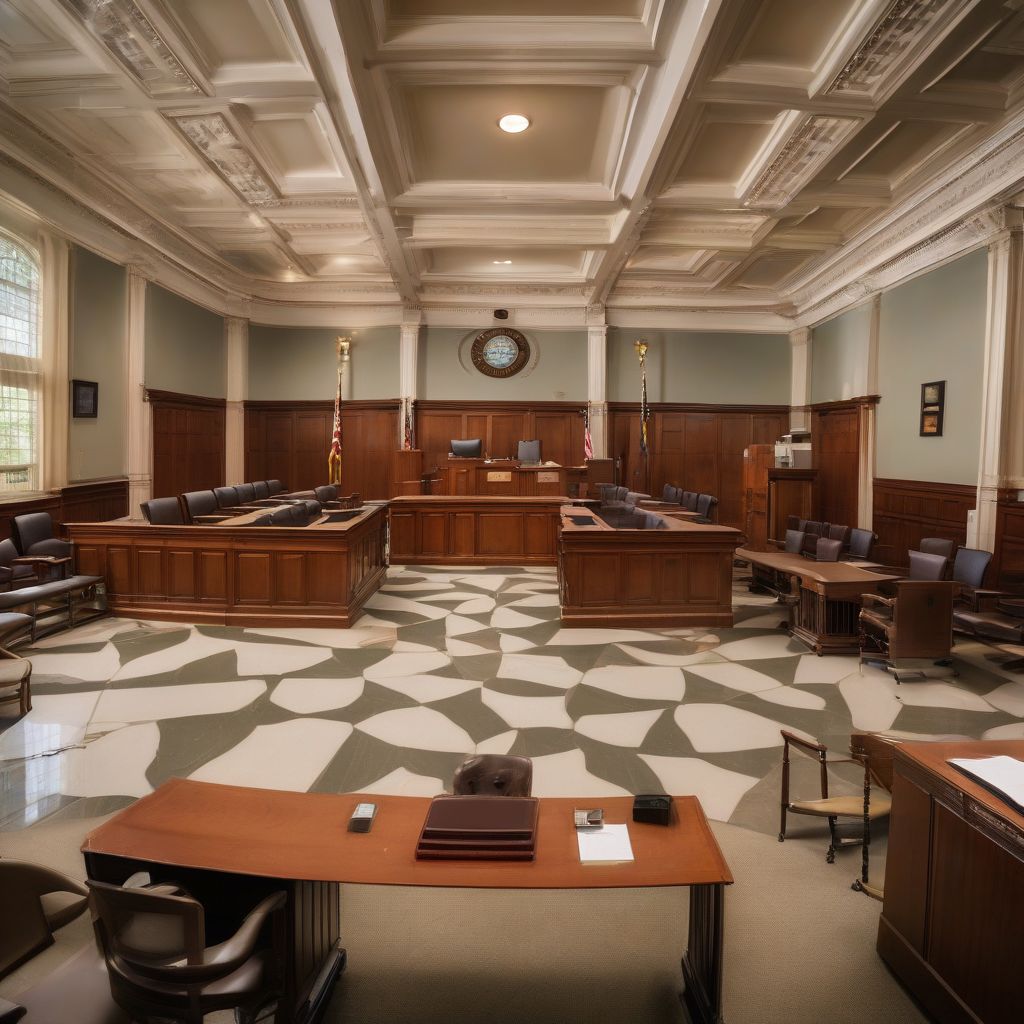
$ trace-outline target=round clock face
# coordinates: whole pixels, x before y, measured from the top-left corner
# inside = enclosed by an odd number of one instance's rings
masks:
[[[474,341],[472,348],[472,360],[477,369],[486,375],[499,378],[511,376],[518,372],[527,364],[530,354],[529,344],[522,334],[510,328],[495,328],[481,333]]]

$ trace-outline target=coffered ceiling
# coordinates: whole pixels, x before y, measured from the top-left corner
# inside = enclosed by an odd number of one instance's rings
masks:
[[[814,291],[817,280],[912,198],[965,167],[1024,113],[1024,2],[1014,0],[419,0],[0,0],[0,165],[54,186],[182,268],[232,294],[306,305],[370,302],[387,307],[541,307],[792,311]],[[504,134],[496,122],[505,113],[523,113],[531,125],[521,134]]]

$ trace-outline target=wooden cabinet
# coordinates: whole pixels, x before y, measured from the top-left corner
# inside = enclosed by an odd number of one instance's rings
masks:
[[[805,519],[812,519],[813,489],[817,471],[810,469],[775,468],[774,445],[749,445],[744,454],[743,482],[744,528],[747,538],[746,548],[753,551],[775,550],[777,546],[770,541],[784,542],[787,520],[790,515]]]

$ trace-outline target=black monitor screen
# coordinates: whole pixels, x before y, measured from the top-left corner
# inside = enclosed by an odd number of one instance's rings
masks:
[[[458,457],[469,458],[479,458],[482,454],[482,439],[452,439],[450,443],[451,454]]]

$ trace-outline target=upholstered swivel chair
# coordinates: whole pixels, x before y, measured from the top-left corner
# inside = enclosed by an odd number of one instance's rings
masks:
[[[521,462],[528,463],[539,463],[541,460],[541,441],[537,439],[531,440],[519,440],[517,447],[517,459]]]
[[[38,512],[14,516],[11,522],[12,538],[22,555],[35,555],[61,557],[70,556],[73,546],[68,542],[54,537],[53,522],[49,513]]]
[[[832,524],[830,527],[827,535],[829,539],[839,540],[843,548],[848,545],[851,531],[849,527],[844,525]]]
[[[181,495],[184,508],[190,522],[194,522],[198,516],[212,516],[217,514],[218,510],[217,499],[213,490],[202,490],[200,491],[187,492]]]
[[[236,487],[232,486],[223,486],[212,489],[215,497],[218,509],[233,509],[238,507],[241,503],[241,499]]]
[[[862,879],[867,883],[867,867],[866,848],[870,842],[870,822],[890,814],[891,798],[885,793],[872,794],[870,788],[870,768],[863,756],[848,758],[829,758],[827,745],[807,740],[786,730],[781,730],[783,741],[781,808],[779,843],[786,839],[788,813],[801,814],[827,819],[830,837],[826,858],[827,863],[834,863],[836,850],[847,845],[864,845],[865,853]],[[791,751],[810,757],[818,764],[819,796],[809,799],[794,800],[791,794]],[[829,796],[829,766],[842,763],[858,763],[865,766],[865,780],[861,794],[845,796]]]
[[[270,493],[269,485],[267,481],[255,481],[253,485],[257,501],[269,499]]]
[[[948,560],[953,558],[956,547],[955,541],[944,538],[922,538],[919,542],[917,550],[927,553],[940,555],[944,557]]]
[[[40,951],[53,943],[53,932],[80,916],[87,909],[86,889],[78,882],[60,873],[36,864],[0,859],[0,979]],[[69,901],[63,894],[69,894],[74,898]]]
[[[687,511],[696,512],[698,503],[699,495],[697,492],[690,492],[684,491],[682,504],[683,504]]]
[[[314,490],[314,496],[322,505],[326,505],[332,502],[337,502],[338,498],[338,487],[332,484],[317,486]]]
[[[711,495],[701,493],[698,498],[696,510],[698,514],[697,522],[712,524],[716,521],[717,515],[718,498]]]
[[[854,528],[850,531],[848,552],[847,557],[852,560],[869,560],[874,546],[878,538],[874,532],[858,528]]]
[[[184,525],[184,519],[178,497],[164,497],[147,500],[139,504],[145,520],[154,525]]]
[[[911,580],[926,581],[936,581],[944,579],[948,563],[948,558],[938,554],[916,551],[908,551],[909,570],[906,578]]]
[[[816,561],[825,562],[834,562],[838,561],[842,552],[842,541],[835,538],[818,537],[816,543],[814,557]]]
[[[676,499],[673,497],[676,492],[676,488],[672,485],[666,482],[663,486],[661,500],[665,502],[672,502]]]
[[[253,483],[242,483],[235,485],[235,489],[238,495],[239,502],[245,504],[256,501],[257,495],[255,487]]]
[[[183,890],[169,884],[133,889],[89,880],[89,899],[97,941],[106,962],[112,995],[117,1004],[138,1019],[163,1018],[187,1024],[202,1024],[205,1015],[218,1010],[235,1009],[237,1021],[252,1024],[258,1011],[279,991],[280,960],[285,950],[272,950],[259,940],[272,914],[287,905],[285,892],[271,893],[251,910],[233,936],[218,944],[206,947],[204,907]]]
[[[992,557],[991,553],[985,550],[962,547],[957,550],[953,563],[952,580],[960,585],[959,592],[959,602],[972,607],[978,607],[982,596],[999,596],[999,591],[983,589],[984,577]]]
[[[266,481],[269,491],[269,495],[273,496],[285,493],[287,489],[284,483],[281,480],[274,479]]]
[[[0,591],[5,591],[35,584],[38,579],[37,574],[32,564],[18,562],[20,555],[13,541],[9,539],[5,539],[0,542]]]
[[[513,755],[489,755],[476,755],[466,760],[456,769],[453,779],[453,794],[458,795],[489,795],[527,797],[532,793],[532,762],[530,758]]]
[[[800,553],[803,547],[804,541],[806,535],[801,531],[787,528],[783,550],[788,553]]]

